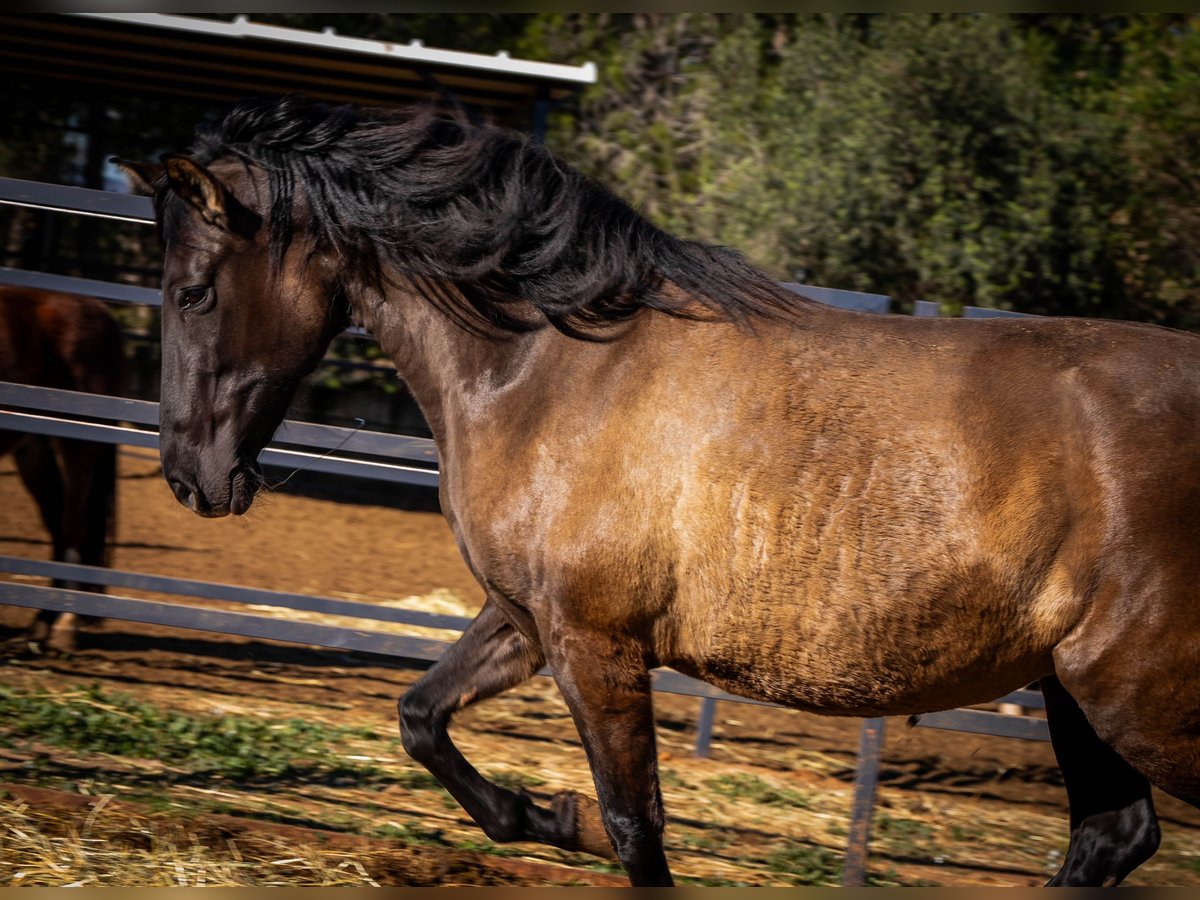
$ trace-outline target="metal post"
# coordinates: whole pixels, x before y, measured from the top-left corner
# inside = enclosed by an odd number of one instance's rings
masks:
[[[695,756],[701,758],[709,758],[711,754],[711,739],[715,718],[716,700],[710,697],[706,697],[702,699],[699,713],[697,729],[697,736],[695,748]]]
[[[865,887],[870,826],[875,798],[884,739],[885,718],[870,718],[863,721],[855,782],[847,851],[845,857],[842,883],[844,887]]]

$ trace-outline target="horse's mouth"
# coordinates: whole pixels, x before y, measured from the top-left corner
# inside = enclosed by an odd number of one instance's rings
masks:
[[[241,464],[232,471],[230,479],[230,499],[229,512],[239,516],[245,513],[250,507],[263,482],[260,470],[254,464]]]

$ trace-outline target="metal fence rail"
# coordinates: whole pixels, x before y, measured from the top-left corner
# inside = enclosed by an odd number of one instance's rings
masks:
[[[432,487],[438,484],[437,455],[433,440],[306,423],[287,421],[278,429],[270,446],[259,455],[262,464],[395,483]],[[0,429],[158,449],[158,430],[119,424],[129,422],[144,426],[158,424],[158,403],[124,399],[4,382],[0,382]],[[405,465],[408,461],[425,463],[421,466]],[[42,411],[65,414],[60,416],[46,415]]]

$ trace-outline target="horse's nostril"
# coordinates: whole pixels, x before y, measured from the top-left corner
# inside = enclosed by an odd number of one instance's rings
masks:
[[[178,479],[168,479],[168,484],[178,501],[186,505],[188,496],[191,492],[191,488]]]
[[[203,506],[203,498],[199,491],[179,479],[171,478],[168,483],[179,503],[187,507],[194,512],[200,512]]]

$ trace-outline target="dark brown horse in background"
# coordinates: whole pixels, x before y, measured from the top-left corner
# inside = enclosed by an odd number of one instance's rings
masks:
[[[0,285],[0,380],[97,394],[116,395],[120,391],[123,363],[122,338],[118,325],[102,302],[88,297]],[[33,497],[51,539],[53,560],[99,566],[108,564],[110,538],[115,526],[116,445],[72,439],[56,439],[13,431],[0,431],[0,454],[13,452],[21,479]],[[61,653],[74,651],[78,618],[75,614],[39,611],[29,637]],[[56,579],[54,586],[85,590],[103,590],[98,587]]]
[[[429,768],[494,841],[532,840],[618,856],[636,885],[668,884],[649,671],[666,664],[737,693],[821,713],[854,716],[909,714],[988,701],[1039,678],[1070,802],[1071,846],[1053,884],[1115,884],[1156,851],[1160,839],[1150,784],[1197,805],[1200,793],[1200,339],[1150,326],[1064,319],[972,321],[855,314],[794,297],[732,252],[664,234],[607,191],[520,136],[424,114],[328,107],[292,98],[243,104],[199,138],[190,154],[126,168],[154,199],[165,245],[161,443],[164,474],[180,501],[203,516],[245,513],[261,483],[255,458],[281,420],[295,386],[348,321],[362,322],[379,338],[422,406],[440,448],[442,504],[464,556],[487,594],[479,618],[400,702],[404,747]],[[529,679],[545,662],[568,703],[588,754],[599,804],[567,790],[546,808],[486,780],[455,749],[446,727],[456,711]]]

